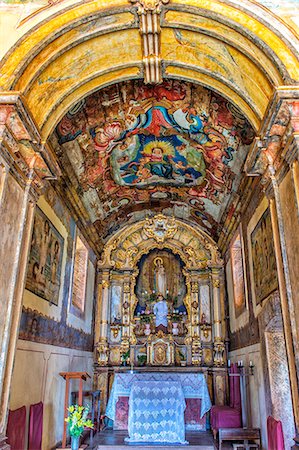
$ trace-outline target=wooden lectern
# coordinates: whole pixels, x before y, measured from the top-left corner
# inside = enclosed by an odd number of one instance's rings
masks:
[[[85,381],[91,376],[86,372],[62,372],[58,374],[63,377],[66,381],[65,397],[64,410],[64,425],[63,430],[62,449],[66,449],[66,438],[67,424],[65,420],[68,416],[68,412],[67,409],[69,406],[69,386],[70,380],[75,379],[79,379],[79,383],[78,404],[80,406],[82,406],[83,393],[83,381]]]

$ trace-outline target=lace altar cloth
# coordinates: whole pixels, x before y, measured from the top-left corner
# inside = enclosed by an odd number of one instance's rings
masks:
[[[172,381],[134,381],[132,387],[129,399],[129,414],[128,429],[129,437],[124,440],[130,443],[142,443],[187,444],[185,437],[184,411],[186,406],[183,391],[180,383]]]
[[[203,373],[161,373],[149,372],[147,373],[123,373],[115,374],[114,380],[109,399],[106,410],[106,416],[114,421],[116,412],[116,404],[119,397],[129,397],[132,386],[134,382],[141,382],[154,381],[165,382],[179,382],[181,385],[185,399],[201,399],[201,408],[200,415],[201,419],[211,408],[211,402],[206,381]]]

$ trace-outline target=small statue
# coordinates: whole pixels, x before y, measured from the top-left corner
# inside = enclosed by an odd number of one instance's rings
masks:
[[[162,293],[159,293],[157,297],[157,302],[154,306],[153,311],[156,317],[155,319],[156,329],[157,330],[161,330],[166,333],[167,331],[168,320],[167,318],[168,312],[168,308],[167,303]]]
[[[154,268],[155,282],[155,286],[156,292],[160,293],[164,297],[166,294],[166,277],[165,268],[163,264],[163,259],[160,257],[156,257],[154,260],[155,270]]]

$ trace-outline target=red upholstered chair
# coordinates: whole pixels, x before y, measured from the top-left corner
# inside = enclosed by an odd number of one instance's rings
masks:
[[[284,439],[283,430],[281,421],[277,421],[272,417],[270,415],[267,419],[267,428],[268,446],[268,450],[285,450]]]
[[[43,419],[43,403],[39,402],[30,406],[29,419],[29,423],[28,450],[41,450],[42,446]]]
[[[20,408],[9,412],[8,421],[6,435],[7,433],[8,442],[11,446],[11,450],[24,450],[25,440],[26,416],[26,408],[27,407],[23,406]]]
[[[240,377],[236,376],[229,377],[230,395],[230,406],[213,406],[211,410],[211,414],[210,418],[211,422],[211,427],[213,431],[214,438],[216,438],[217,433],[220,428],[238,428],[242,427],[241,401],[240,386]],[[238,373],[238,369],[236,365],[232,364],[230,371],[231,374]]]

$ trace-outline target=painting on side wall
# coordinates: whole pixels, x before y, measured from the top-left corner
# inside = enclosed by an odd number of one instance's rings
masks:
[[[243,313],[246,308],[245,285],[245,279],[243,258],[242,239],[240,230],[238,230],[233,240],[230,248],[231,260],[232,271],[233,283],[234,301],[235,313],[236,317]]]
[[[268,207],[262,216],[251,234],[251,248],[252,254],[253,276],[255,295],[257,306],[265,299],[274,291],[277,289],[278,285],[277,272],[274,246],[270,213],[269,209]]]
[[[29,255],[27,275],[26,285],[26,289],[32,292],[36,295],[58,306],[60,285],[62,261],[64,239],[47,217],[38,207],[35,215],[30,253]]]

